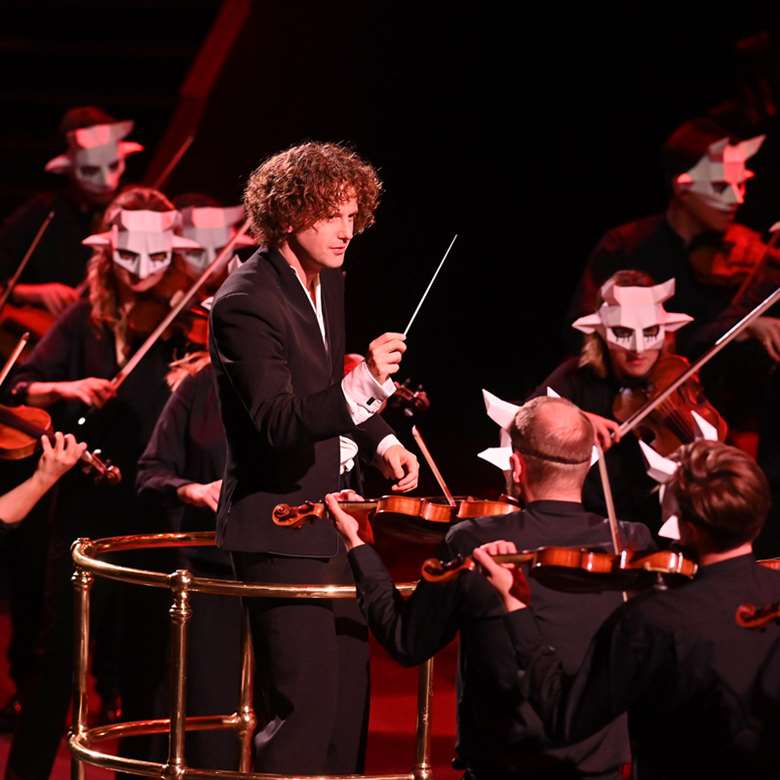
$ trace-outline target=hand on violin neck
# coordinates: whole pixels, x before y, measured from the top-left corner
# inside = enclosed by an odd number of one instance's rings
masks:
[[[387,448],[380,457],[380,467],[386,478],[399,480],[391,486],[392,491],[397,493],[410,491],[417,487],[419,475],[419,463],[417,457],[400,444],[396,444]]]
[[[493,560],[495,555],[513,554],[517,552],[516,545],[512,542],[501,540],[485,544],[473,550],[473,559],[479,564],[483,575],[499,594],[507,612],[511,612],[526,608],[530,601],[530,590],[522,570],[513,563],[499,563]]]
[[[78,462],[88,446],[84,443],[79,443],[72,434],[64,435],[58,431],[53,434],[53,443],[49,436],[45,435],[41,437],[42,455],[38,462],[34,477],[40,484],[44,492],[50,488],[68,471]]]
[[[376,381],[382,385],[395,373],[399,370],[403,353],[406,351],[405,336],[401,333],[388,332],[378,337],[369,344],[366,360],[367,367]]]
[[[620,441],[620,425],[616,421],[608,419],[592,413],[584,412],[585,416],[590,420],[594,430],[594,443],[599,444],[604,451],[608,450],[611,446]]]
[[[342,491],[339,493],[333,493],[326,495],[325,502],[333,519],[335,527],[338,532],[342,537],[348,550],[351,550],[366,543],[361,538],[359,534],[359,523],[357,519],[342,509],[339,504],[339,500],[345,500],[341,497],[346,493],[352,494],[355,491]],[[362,500],[349,497],[349,500]]]

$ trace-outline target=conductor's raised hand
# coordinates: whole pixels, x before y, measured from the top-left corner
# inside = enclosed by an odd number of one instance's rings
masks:
[[[399,370],[402,356],[406,349],[405,336],[401,333],[388,332],[373,340],[369,345],[366,360],[367,367],[372,375],[380,384],[384,384],[390,376]]]

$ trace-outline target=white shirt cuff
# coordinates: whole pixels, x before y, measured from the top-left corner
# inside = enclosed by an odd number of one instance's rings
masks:
[[[395,384],[390,378],[381,386],[370,372],[364,361],[343,377],[341,385],[348,407],[350,416],[355,426],[363,423],[379,410],[383,402],[395,392]]]
[[[381,440],[377,446],[376,453],[376,458],[382,458],[387,450],[391,447],[397,445],[401,445],[401,443],[394,434],[388,434]]]

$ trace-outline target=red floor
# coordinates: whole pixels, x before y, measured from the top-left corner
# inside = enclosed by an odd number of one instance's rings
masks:
[[[372,647],[372,706],[366,770],[373,773],[409,771],[413,765],[415,753],[415,741],[417,670],[400,668],[375,643]],[[455,699],[453,683],[455,670],[456,649],[452,645],[438,657],[435,666],[432,751],[435,780],[455,780],[461,774],[452,770],[449,763],[453,752],[455,724],[454,711]],[[10,628],[8,617],[3,603],[0,607],[0,702],[5,702],[12,692],[12,685],[8,673],[6,654]],[[63,741],[51,779],[66,780],[70,777],[69,754]],[[88,780],[107,780],[113,773],[88,766],[86,774]],[[0,766],[4,770],[9,747],[9,735],[0,735]]]

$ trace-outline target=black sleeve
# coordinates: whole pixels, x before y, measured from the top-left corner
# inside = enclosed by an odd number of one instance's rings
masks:
[[[375,414],[365,422],[355,427],[353,435],[360,450],[369,460],[375,455],[377,446],[386,436],[395,433],[392,429],[379,414]]]
[[[259,434],[275,449],[293,449],[305,441],[318,441],[354,431],[355,427],[352,422],[340,383],[335,383],[322,390],[306,396],[295,395],[285,349],[287,337],[281,311],[275,301],[250,299],[246,294],[236,293],[217,299],[211,314],[211,355],[216,371],[222,370]]]
[[[570,358],[563,363],[557,368],[530,394],[526,400],[547,395],[547,387],[551,388],[560,395],[574,403],[579,403],[578,398],[577,385],[575,381],[574,376],[577,364],[577,358]]]
[[[176,492],[180,486],[191,483],[192,479],[184,477],[187,461],[188,427],[196,384],[195,377],[187,377],[169,398],[157,422],[144,452],[139,460],[136,481],[136,487],[139,497],[149,499],[156,498],[169,506],[178,504]]]
[[[674,646],[669,635],[658,630],[652,630],[639,618],[633,602],[616,610],[600,628],[593,640],[578,671],[572,676],[566,676],[555,648],[544,644],[532,612],[528,609],[516,611],[506,616],[505,621],[517,655],[520,671],[520,694],[530,702],[544,723],[546,732],[556,740],[568,743],[582,740],[606,725],[641,699],[651,699],[654,683],[664,676],[669,678],[675,662]],[[656,686],[659,691],[665,686]]]
[[[442,584],[433,584],[422,580],[408,599],[404,599],[395,587],[378,554],[370,545],[362,545],[348,553],[356,583],[359,605],[373,634],[391,656],[399,663],[405,666],[417,665],[425,661],[449,643],[457,633],[460,578]]]

